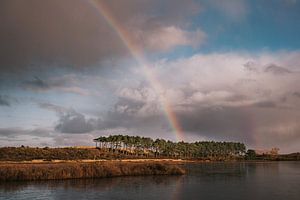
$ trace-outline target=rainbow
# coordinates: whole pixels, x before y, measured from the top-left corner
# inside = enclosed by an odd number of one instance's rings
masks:
[[[100,1],[90,0],[86,1],[89,2],[106,21],[110,26],[117,34],[122,41],[133,57],[138,63],[142,68],[149,82],[159,97],[160,102],[162,106],[166,117],[176,136],[177,141],[183,140],[183,131],[173,110],[170,103],[167,98],[163,95],[164,91],[160,83],[156,78],[148,64],[147,60],[144,55],[142,49],[135,43],[130,34],[123,26],[113,15],[110,11],[105,4]]]

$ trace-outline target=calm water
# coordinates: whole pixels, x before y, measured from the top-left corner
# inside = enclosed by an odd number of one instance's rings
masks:
[[[13,182],[0,184],[0,199],[11,199],[15,200],[20,199],[84,199],[136,199],[142,200],[153,199],[172,199],[176,200],[185,199],[189,200],[196,199],[201,199],[205,200],[212,199],[246,199],[257,200],[261,199],[266,200],[270,199],[275,200],[300,200],[300,162],[274,162],[272,163],[216,163],[196,164],[188,165],[189,174],[184,176],[157,176],[135,177],[125,177],[98,179],[78,180],[27,182]]]

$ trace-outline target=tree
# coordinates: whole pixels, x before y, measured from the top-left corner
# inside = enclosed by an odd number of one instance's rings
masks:
[[[252,160],[256,159],[256,154],[255,150],[249,149],[246,154],[246,159],[248,160]]]
[[[245,155],[246,148],[243,143],[231,142],[200,141],[190,143],[182,141],[178,142],[167,141],[163,139],[158,139],[154,140],[148,137],[133,136],[123,135],[110,135],[107,137],[102,136],[95,139],[94,138],[94,142],[99,143],[98,148],[102,150],[108,150],[114,152],[125,154],[129,154],[139,156],[148,156],[160,157],[165,156],[170,157],[187,158],[204,159],[202,158],[217,159],[225,159],[229,157],[239,157]],[[256,155],[254,150],[248,150],[246,157],[249,158],[254,159]]]

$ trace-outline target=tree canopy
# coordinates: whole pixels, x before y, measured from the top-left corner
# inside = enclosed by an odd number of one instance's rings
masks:
[[[204,141],[198,141],[190,143],[182,141],[178,142],[174,142],[169,140],[159,139],[154,139],[147,137],[134,136],[122,135],[111,135],[107,137],[103,136],[93,139],[96,144],[97,148],[103,149],[105,150],[127,154],[131,154],[147,156],[164,157],[191,158],[219,157],[241,156],[245,154],[246,148],[244,144],[239,142],[226,142]]]

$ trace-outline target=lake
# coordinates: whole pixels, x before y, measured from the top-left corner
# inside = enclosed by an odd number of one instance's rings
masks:
[[[239,163],[211,163],[185,164],[189,174],[182,176],[151,176],[129,177],[123,177],[96,179],[67,180],[53,181],[21,182],[0,183],[0,199],[11,200],[26,199],[30,200],[35,199],[100,199],[111,199],[115,200],[122,199],[137,199],[141,200],[154,199],[166,199],[179,200],[184,199],[188,200],[197,199],[201,199],[205,200],[212,199],[231,199],[235,200],[245,199],[266,200],[270,199],[275,200],[300,200],[300,162],[259,162],[247,163],[241,162]]]

